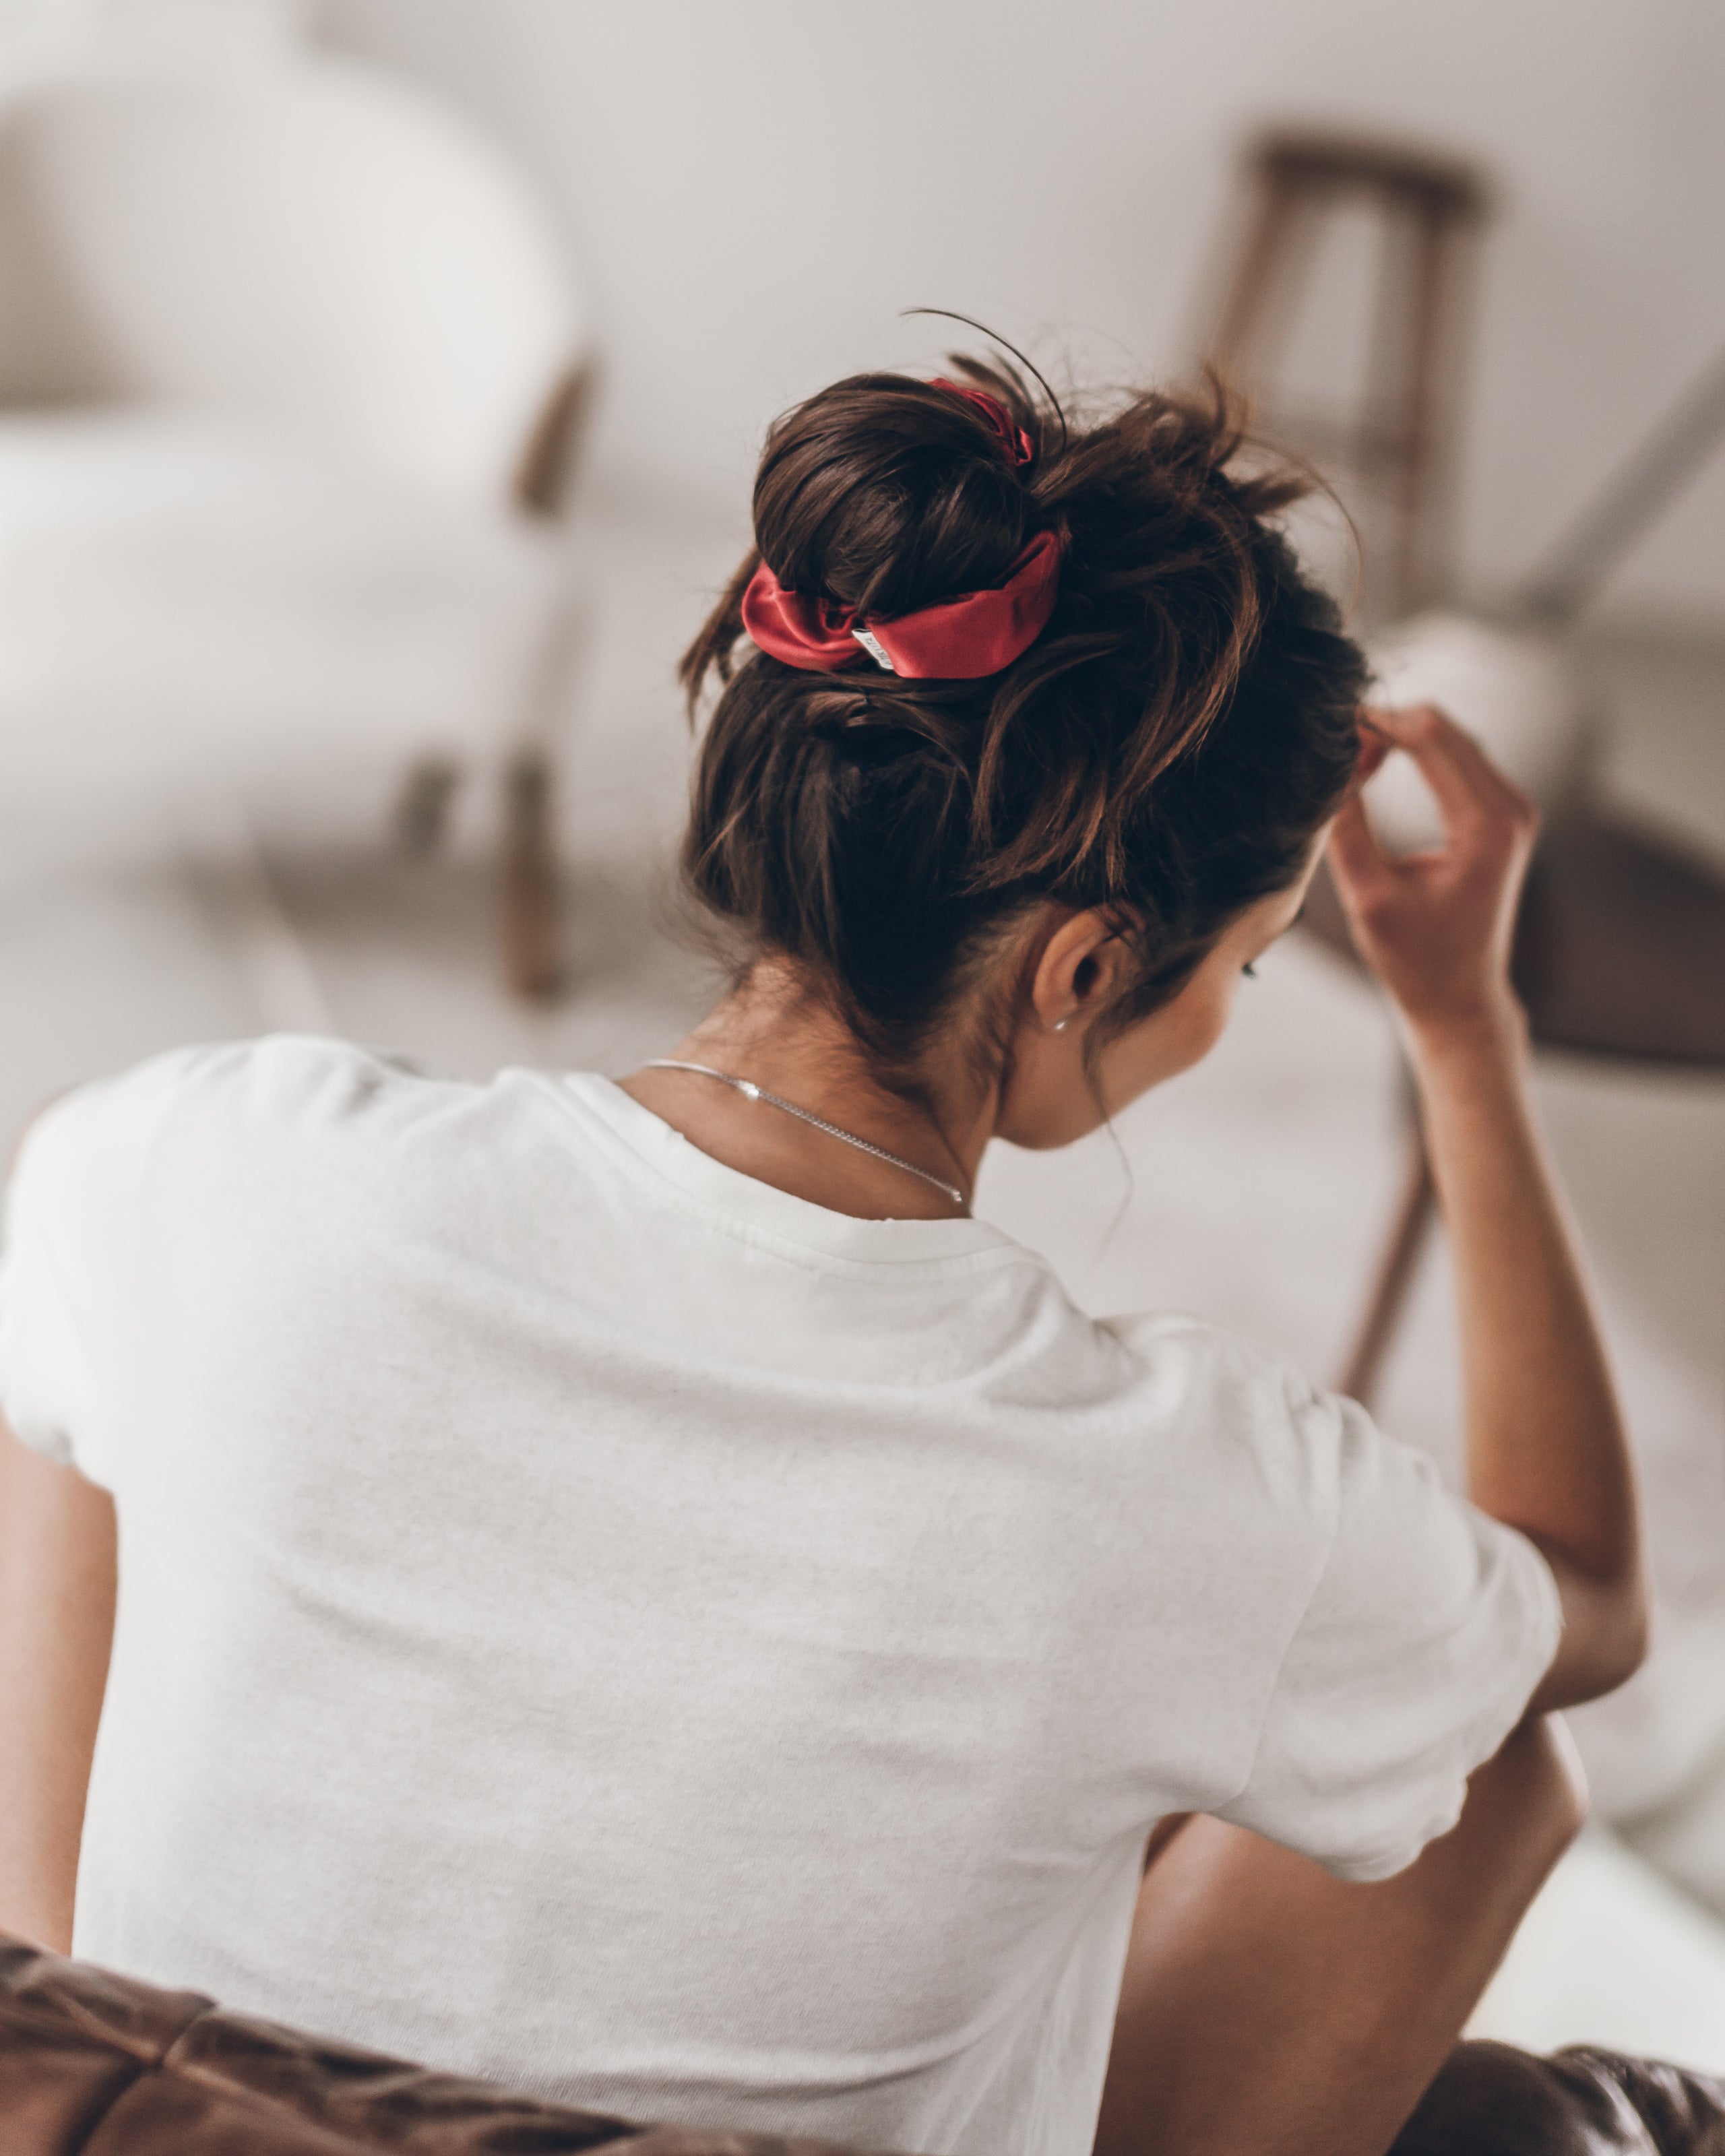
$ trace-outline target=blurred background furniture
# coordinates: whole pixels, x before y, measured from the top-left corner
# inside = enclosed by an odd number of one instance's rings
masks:
[[[97,2150],[173,2150],[177,2156],[368,2156],[389,2149],[438,2156],[499,2156],[506,2150],[562,2156],[636,2149],[658,2156],[846,2156],[839,2143],[696,2126],[651,2126],[516,2094],[493,2083],[444,2072],[223,2009],[200,1993],[171,1990],[0,1935],[0,2114],[7,2122],[7,2156],[95,2156]],[[1725,2080],[1589,2046],[1544,2058],[1499,2045],[1461,2046],[1395,2150],[1411,2156],[1717,2156],[1725,2138]]]
[[[513,169],[441,104],[362,64],[288,48],[251,64],[133,54],[49,73],[0,100],[0,820],[7,845],[111,849],[157,843],[164,820],[244,832],[311,775],[395,801],[399,837],[422,847],[439,837],[459,774],[479,765],[497,778],[502,958],[513,987],[538,995],[554,982],[553,731],[577,623],[570,568],[558,536],[593,365],[587,329],[557,244]]]
[[[0,1933],[0,2107],[7,2156],[95,2156],[99,2150],[175,2151],[175,2156],[379,2156],[383,2150],[420,2151],[423,2156],[501,2156],[505,2150],[555,2156],[649,2148],[659,2156],[778,2156],[792,2146],[810,2156],[845,2156],[837,2145],[714,2129],[656,2128],[517,2094],[492,2083],[434,2070],[222,2009],[200,1993],[172,1990],[48,1953]]]
[[[1257,404],[1260,428],[1282,449],[1310,459],[1338,489],[1361,533],[1366,619],[1393,619],[1450,595],[1454,587],[1455,475],[1480,236],[1492,204],[1485,173],[1462,158],[1391,141],[1278,126],[1252,139],[1242,156],[1236,239],[1224,263],[1205,360]],[[1278,382],[1322,247],[1347,218],[1364,221],[1375,259],[1367,352],[1352,409],[1289,404]]]
[[[1368,631],[1378,694],[1395,703],[1435,702],[1450,711],[1540,806],[1545,819],[1517,924],[1512,971],[1538,1046],[1640,1063],[1725,1070],[1725,886],[1715,872],[1657,835],[1613,816],[1590,782],[1589,756],[1594,713],[1567,634],[1617,562],[1725,434],[1725,362],[1678,404],[1502,612],[1490,618],[1456,608],[1454,533],[1476,239],[1492,200],[1486,175],[1458,159],[1398,145],[1279,128],[1254,139],[1241,160],[1245,211],[1226,269],[1209,364],[1255,398],[1260,432],[1331,476],[1360,534],[1361,612]],[[1302,286],[1328,220],[1363,205],[1384,228],[1377,297],[1366,364],[1352,414],[1315,419],[1277,403],[1276,372],[1294,335]],[[1339,1386],[1369,1401],[1400,1319],[1435,1205],[1409,1085],[1404,1087],[1410,1139],[1404,1181]],[[1404,758],[1393,758],[1368,789],[1375,825],[1393,851],[1435,843],[1441,829],[1430,795]],[[1353,948],[1332,884],[1321,872],[1301,918],[1307,931],[1351,964]]]

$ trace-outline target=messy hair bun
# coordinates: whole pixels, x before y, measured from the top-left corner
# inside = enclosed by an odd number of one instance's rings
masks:
[[[963,377],[1000,402],[1033,454],[1015,464],[982,406],[952,389],[888,373],[851,377],[796,406],[771,429],[753,494],[756,543],[682,664],[692,711],[715,679],[721,689],[701,747],[683,864],[691,889],[757,956],[776,952],[795,962],[882,1061],[907,1066],[945,1019],[967,962],[989,933],[1045,899],[1111,912],[1137,954],[1138,982],[1110,1016],[1122,1027],[1173,995],[1240,910],[1293,880],[1353,773],[1364,665],[1329,598],[1307,580],[1273,519],[1307,488],[1286,468],[1242,469],[1243,429],[1224,398],[1144,393],[1091,425],[1071,427],[1012,371],[955,359]],[[1064,548],[1055,610],[1040,635],[1005,670],[978,680],[919,681],[880,671],[863,652],[831,672],[803,670],[757,650],[743,639],[742,596],[763,558],[785,589],[886,620],[1004,583],[1028,542],[1054,531]]]

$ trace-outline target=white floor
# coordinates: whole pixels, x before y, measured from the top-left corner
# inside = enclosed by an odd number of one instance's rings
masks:
[[[0,804],[0,992],[13,1018],[0,1050],[0,1142],[56,1090],[168,1044],[289,1024],[322,1024],[475,1075],[512,1060],[620,1070],[671,1041],[707,993],[712,972],[670,935],[669,871],[683,788],[686,740],[669,679],[675,654],[734,554],[736,534],[680,534],[649,519],[614,516],[589,524],[583,569],[595,597],[592,634],[572,701],[563,801],[569,851],[568,999],[547,1014],[511,1004],[494,970],[483,788],[473,788],[449,853],[413,865],[381,844],[384,796],[342,781],[270,806],[266,829],[273,901],[219,847],[138,853],[133,866],[76,860]],[[1613,2038],[1725,2070],[1725,1929],[1640,1865],[1648,1856],[1725,1912],[1725,1081],[1550,1062],[1539,1081],[1553,1142],[1583,1226],[1647,1471],[1663,1622],[1660,1653],[1630,1695],[1576,1719],[1603,1803],[1643,1855],[1591,1844],[1566,1866],[1492,2004],[1493,2028],[1538,2043]],[[991,1159],[980,1206],[1050,1257],[1090,1307],[1177,1304],[1235,1323],[1322,1376],[1338,1363],[1398,1167],[1394,1035],[1373,994],[1318,952],[1291,940],[1243,988],[1237,1024],[1212,1060],[1066,1155]],[[1619,716],[1604,757],[1608,783],[1628,807],[1725,858],[1725,652],[1618,636],[1594,651],[1603,695]],[[1441,1250],[1434,1250],[1388,1378],[1384,1420],[1454,1463],[1456,1398]]]

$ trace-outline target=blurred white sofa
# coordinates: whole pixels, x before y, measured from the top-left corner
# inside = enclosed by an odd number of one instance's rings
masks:
[[[1602,1826],[1594,1825],[1566,1854],[1531,1908],[1471,2021],[1468,2033],[1542,2051],[1578,2042],[1671,2061],[1706,2073],[1725,2074],[1725,1928]]]
[[[327,798],[420,773],[421,816],[458,768],[483,762],[504,779],[505,949],[515,986],[543,987],[550,969],[550,740],[577,598],[557,524],[591,363],[578,301],[533,200],[497,154],[438,105],[369,68],[285,48],[243,64],[132,53],[15,84],[0,100],[0,844],[8,852],[149,847],[214,795],[258,814],[311,781]]]

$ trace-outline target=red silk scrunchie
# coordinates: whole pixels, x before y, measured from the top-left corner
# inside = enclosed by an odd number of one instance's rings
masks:
[[[943,390],[975,406],[1000,441],[1000,453],[1009,464],[1031,464],[1038,448],[997,397],[989,397],[987,390],[969,390],[960,382],[947,382],[944,375],[937,375],[928,387],[933,390]]]
[[[1021,467],[1034,460],[1035,446],[1029,433],[1017,426],[1006,406],[993,395],[942,377],[932,380],[929,385],[965,399],[980,412],[996,436],[1000,448],[1008,462]]]
[[[1001,671],[1023,654],[1044,629],[1055,605],[1062,542],[1052,531],[1034,537],[1020,554],[1004,586],[966,594],[886,622],[872,616],[860,620],[854,608],[787,591],[763,561],[742,595],[743,627],[760,649],[784,663],[805,670],[837,671],[865,649],[883,669],[912,680],[975,680]]]

